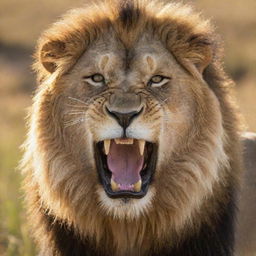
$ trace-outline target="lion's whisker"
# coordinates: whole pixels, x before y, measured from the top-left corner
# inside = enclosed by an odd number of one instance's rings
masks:
[[[86,105],[87,107],[88,103],[76,98],[70,97],[71,96],[67,97],[72,100]],[[86,99],[90,99],[91,100],[90,98],[86,98]]]
[[[85,108],[89,106],[89,103],[88,105],[82,104],[84,105],[79,105],[74,103],[72,104],[67,104],[65,105],[73,108]]]
[[[85,114],[85,112],[77,111],[78,112],[74,111],[72,112],[66,113],[63,115],[72,115]]]
[[[171,122],[172,124],[176,123],[174,124],[181,123],[178,121],[174,121],[173,119],[167,118],[163,118],[163,120],[167,122]]]
[[[83,121],[89,119],[86,117],[79,117],[81,118],[76,118],[72,119],[72,118],[68,120],[64,121],[64,123],[68,123],[76,121],[81,121],[82,120]]]
[[[84,122],[88,119],[85,118],[79,118],[81,119],[70,121],[64,122],[64,129],[77,124]]]

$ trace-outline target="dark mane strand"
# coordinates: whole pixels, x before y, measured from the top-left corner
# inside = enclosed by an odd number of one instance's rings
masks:
[[[124,27],[128,28],[128,29],[132,27],[134,23],[135,25],[139,19],[141,12],[138,5],[132,0],[124,0],[120,2],[119,9],[119,16],[120,20]]]

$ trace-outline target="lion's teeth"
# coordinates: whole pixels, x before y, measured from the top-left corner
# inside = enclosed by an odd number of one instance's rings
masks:
[[[104,146],[105,154],[108,155],[109,154],[110,144],[111,140],[109,139],[105,140],[104,141]]]
[[[139,143],[139,147],[140,155],[143,156],[144,152],[145,144],[145,140],[139,140],[138,143]]]
[[[129,138],[125,138],[127,139],[115,139],[115,143],[118,144],[133,144],[134,140],[135,139]]]
[[[119,187],[117,183],[112,179],[111,180],[111,188],[114,192],[119,190]]]
[[[138,182],[133,185],[134,191],[136,192],[140,192],[141,191],[141,187],[142,183],[141,178]]]

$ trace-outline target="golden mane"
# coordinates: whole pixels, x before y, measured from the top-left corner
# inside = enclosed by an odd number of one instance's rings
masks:
[[[134,43],[145,29],[149,29],[155,36],[159,38],[174,55],[178,59],[184,62],[190,60],[199,65],[203,62],[203,64],[211,57],[217,58],[217,51],[215,37],[213,29],[208,20],[202,19],[199,14],[193,12],[192,7],[176,3],[163,4],[156,1],[136,1],[132,4],[128,1],[111,1],[103,3],[100,0],[97,4],[89,5],[85,8],[75,9],[69,12],[59,21],[53,24],[51,28],[44,32],[38,42],[37,51],[35,55],[36,61],[34,68],[38,73],[40,77],[48,77],[49,74],[42,65],[42,58],[45,62],[54,63],[59,69],[61,73],[67,71],[77,60],[81,55],[97,37],[107,30],[112,30],[116,31],[118,38],[128,47]],[[50,51],[54,48],[55,52]]]

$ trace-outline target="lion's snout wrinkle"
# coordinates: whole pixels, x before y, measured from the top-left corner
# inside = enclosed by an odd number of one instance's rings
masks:
[[[110,97],[107,106],[109,110],[113,112],[125,113],[134,112],[139,112],[141,109],[142,100],[140,95],[134,93],[116,92],[117,93],[113,93]]]
[[[107,114],[116,120],[119,124],[121,126],[125,129],[129,126],[134,119],[138,117],[143,111],[143,107],[142,103],[141,96],[134,93],[117,92],[113,94],[109,98],[108,102],[106,102],[105,106]]]

